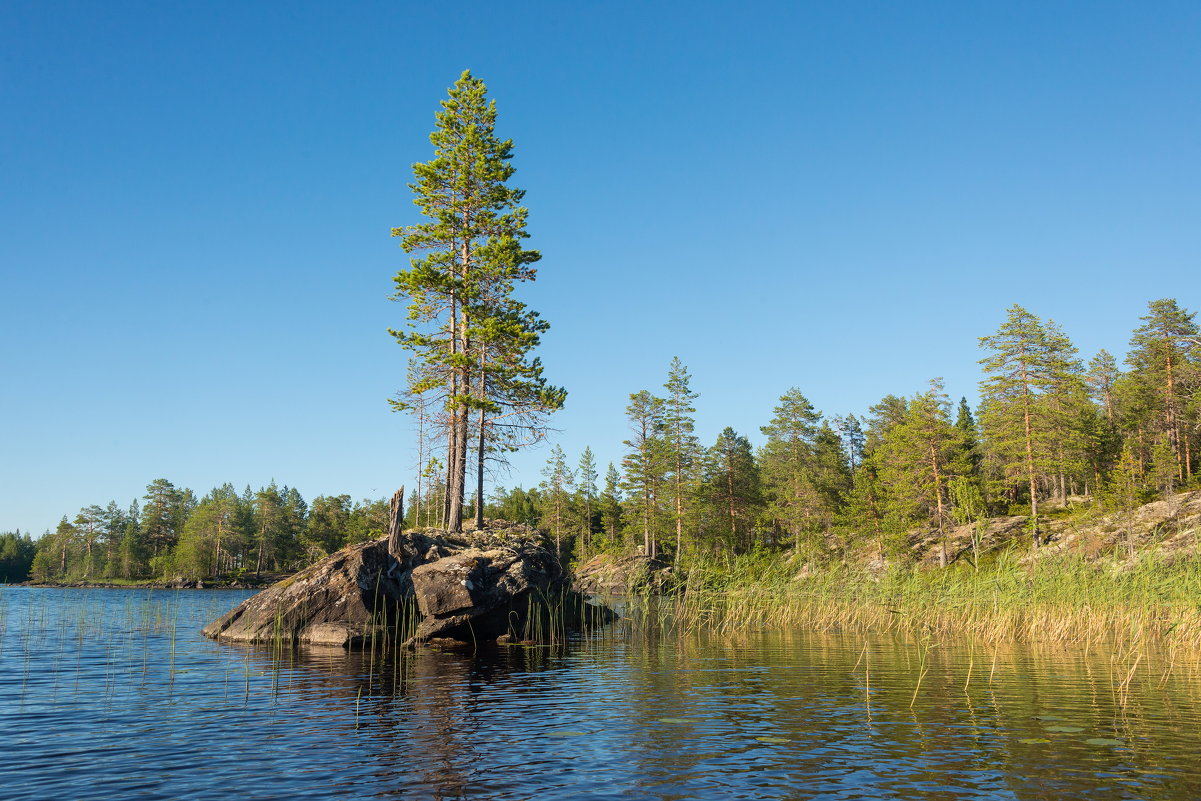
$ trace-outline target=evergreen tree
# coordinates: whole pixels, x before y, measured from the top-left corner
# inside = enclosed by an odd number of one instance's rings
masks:
[[[147,487],[144,498],[146,502],[141,511],[141,536],[148,545],[153,556],[157,557],[168,553],[175,544],[184,519],[186,515],[186,499],[184,493],[179,490],[168,480],[162,478],[153,480]]]
[[[118,557],[119,569],[117,575],[126,580],[148,574],[148,549],[141,524],[141,509],[136,499],[131,502],[126,517],[125,528],[122,534]]]
[[[495,136],[496,103],[487,100],[485,84],[465,71],[443,101],[431,139],[436,154],[431,161],[414,165],[416,204],[428,221],[392,230],[411,257],[409,268],[395,275],[396,299],[408,299],[408,328],[389,332],[416,355],[420,366],[416,386],[420,393],[433,392],[440,396],[447,427],[446,525],[450,531],[461,531],[472,414],[475,410],[478,494],[481,498],[489,415],[513,412],[530,415],[560,407],[565,393],[544,383],[539,362],[529,356],[547,325],[511,296],[515,282],[533,280],[540,253],[523,247],[527,210],[520,206],[524,192],[506,185],[516,170],[510,163],[513,142]],[[477,517],[482,516],[482,504],[477,504]]]
[[[665,450],[663,442],[663,424],[662,400],[644,390],[631,394],[626,411],[633,436],[623,443],[630,449],[623,461],[624,475],[623,487],[631,504],[638,512],[643,542],[643,553],[651,557],[658,556],[658,528],[660,517],[660,496],[666,479]]]
[[[866,435],[858,418],[853,413],[845,416],[835,417],[833,421],[840,437],[842,447],[845,453],[847,466],[852,473],[862,464],[865,455]]]
[[[979,476],[983,459],[981,452],[979,430],[969,404],[965,397],[961,397],[957,410],[954,426],[958,439],[958,466],[957,473],[974,478]]]
[[[768,511],[778,527],[789,533],[799,553],[804,535],[815,533],[819,521],[825,518],[822,499],[813,481],[813,466],[817,433],[821,415],[795,386],[781,397],[770,423],[760,429],[767,437],[761,459],[764,487],[768,502]]]
[[[187,578],[198,579],[218,575],[232,566],[231,546],[237,548],[243,533],[240,529],[239,496],[232,484],[226,483],[203,497],[185,524],[174,553],[173,568]]]
[[[725,542],[729,551],[745,552],[753,546],[753,527],[762,503],[762,484],[749,440],[726,426],[706,454],[704,476],[705,495],[713,509],[714,530],[721,533],[716,540]]]
[[[583,513],[581,529],[583,540],[582,544],[585,549],[590,548],[594,522],[593,517],[597,501],[598,489],[597,484],[598,476],[596,468],[595,459],[590,447],[586,447],[581,455],[577,473],[578,481],[577,490],[579,498],[579,507]]]
[[[607,540],[610,545],[615,545],[620,542],[623,524],[622,509],[621,476],[610,461],[606,472],[604,489],[600,498],[601,524]]]
[[[1192,409],[1186,396],[1185,387],[1197,387],[1201,370],[1201,331],[1195,321],[1196,313],[1181,308],[1175,299],[1161,299],[1148,303],[1148,313],[1140,318],[1144,322],[1132,335],[1127,363],[1131,366],[1134,380],[1145,388],[1149,410],[1155,419],[1153,425],[1156,432],[1165,434],[1177,466],[1178,480],[1191,479],[1195,433],[1198,421],[1189,418],[1188,412]]]
[[[1106,418],[1110,426],[1115,425],[1115,407],[1113,393],[1113,387],[1120,374],[1116,360],[1108,351],[1102,349],[1090,360],[1086,378],[1093,400],[1104,410]]]
[[[547,463],[542,472],[545,478],[542,489],[546,502],[544,513],[544,522],[549,522],[556,544],[557,553],[562,556],[562,537],[567,528],[567,520],[569,513],[569,501],[575,482],[575,477],[567,462],[566,456],[561,447],[557,445],[553,448]]]
[[[1133,536],[1132,516],[1134,511],[1145,499],[1144,489],[1144,469],[1128,443],[1123,449],[1116,465],[1109,478],[1104,494],[1106,505],[1124,518],[1125,537],[1129,555],[1133,557],[1135,544]]]
[[[107,577],[117,576],[121,574],[121,549],[122,541],[129,518],[124,510],[113,500],[104,508],[102,527],[102,542],[104,551],[102,565],[103,575]]]
[[[353,544],[380,539],[387,535],[390,521],[390,508],[388,499],[364,499],[355,503],[351,510],[347,533],[347,544]]]
[[[908,402],[905,398],[890,394],[885,396],[877,403],[869,407],[867,419],[868,426],[865,433],[865,452],[869,453],[878,447],[889,430],[905,418],[908,407]]]
[[[8,584],[26,581],[30,575],[37,549],[28,533],[22,534],[19,529],[15,531],[0,534],[0,584]]]
[[[987,376],[980,384],[982,400],[981,421],[989,450],[995,455],[1005,477],[1011,483],[1021,477],[1028,487],[1033,547],[1037,548],[1040,541],[1038,523],[1038,478],[1049,473],[1048,445],[1049,428],[1040,415],[1039,398],[1054,386],[1055,358],[1046,328],[1038,318],[1015,303],[996,335],[980,338],[980,345],[992,352],[980,362]]]
[[[935,379],[926,393],[914,396],[907,406],[905,417],[886,432],[878,453],[881,484],[886,488],[890,504],[900,518],[910,522],[930,525],[939,533],[940,567],[949,564],[946,527],[950,509],[947,486],[952,477],[951,465],[956,456],[961,440],[950,419],[950,408],[940,379]]]
[[[675,532],[677,554],[682,551],[684,522],[690,506],[696,483],[695,475],[696,465],[700,452],[699,440],[694,433],[695,423],[693,415],[696,410],[693,403],[699,394],[690,389],[691,377],[679,358],[675,356],[671,363],[667,380],[664,386],[667,391],[662,401],[662,417],[664,456],[668,462],[669,473],[667,477]]]
[[[539,525],[541,515],[540,508],[542,500],[541,495],[537,489],[525,490],[521,486],[508,491],[500,487],[494,496],[493,516],[498,518],[531,526]]]
[[[1048,364],[1048,384],[1040,404],[1046,408],[1043,416],[1048,429],[1047,438],[1051,489],[1050,493],[1065,504],[1071,487],[1086,475],[1088,466],[1092,460],[1089,450],[1090,442],[1087,434],[1089,418],[1097,414],[1089,396],[1088,387],[1082,364],[1077,355],[1078,351],[1055,321],[1048,320],[1045,329],[1046,333]]]
[[[314,498],[310,509],[302,543],[303,548],[310,561],[338,550],[346,544],[350,520],[351,498],[348,494],[333,496],[318,496]],[[418,503],[421,496],[417,496]]]
[[[260,489],[255,495],[253,501],[255,531],[254,538],[257,553],[255,559],[255,576],[259,575],[265,570],[278,569],[281,553],[285,550],[288,524],[285,508],[285,498],[273,480],[268,486]]]
[[[105,517],[105,509],[97,505],[90,505],[81,509],[73,522],[83,547],[81,577],[85,579],[90,578],[96,570],[97,554],[95,550],[95,545],[103,536]]]

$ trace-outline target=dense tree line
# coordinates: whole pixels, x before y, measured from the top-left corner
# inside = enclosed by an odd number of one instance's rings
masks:
[[[116,579],[134,580],[173,577],[191,578],[231,577],[293,571],[348,544],[383,537],[388,527],[388,505],[384,499],[352,502],[349,495],[318,496],[309,504],[295,488],[277,486],[274,482],[255,491],[248,486],[240,493],[228,482],[198,499],[192,490],[178,488],[166,479],[156,479],[148,485],[144,496],[125,507],[113,501],[104,506],[91,505],[61,519],[54,532],[48,532],[28,549],[27,571],[32,579],[44,581],[98,581]],[[12,535],[1,535],[0,566],[12,580],[23,580],[16,571],[8,573],[9,540],[23,542]]]
[[[1201,336],[1193,314],[1168,299],[1153,301],[1132,335],[1124,369],[1104,350],[1085,363],[1065,332],[1052,320],[1042,320],[1015,304],[996,333],[982,338],[980,405],[975,411],[963,399],[953,404],[939,378],[914,395],[885,395],[863,415],[824,416],[796,386],[784,391],[760,432],[766,440],[756,449],[745,435],[726,427],[708,447],[695,437],[695,400],[686,367],[674,359],[660,393],[643,390],[631,394],[626,410],[630,434],[620,466],[609,464],[602,487],[589,449],[574,469],[568,456],[556,447],[537,489],[500,490],[493,501],[495,513],[540,525],[581,554],[609,547],[662,555],[741,553],[758,547],[794,549],[809,556],[845,557],[853,548],[886,557],[904,552],[907,535],[917,529],[940,537],[942,563],[948,562],[947,539],[950,529],[998,514],[1026,514],[1030,520],[1030,547],[1041,545],[1039,520],[1048,507],[1062,508],[1069,502],[1127,507],[1193,483],[1201,455]]]
[[[761,548],[794,550],[810,558],[845,558],[853,552],[889,557],[905,553],[908,534],[917,529],[941,538],[943,564],[952,558],[946,547],[950,529],[998,514],[1025,514],[1030,518],[1031,548],[1041,544],[1038,520],[1046,511],[1072,502],[1124,509],[1198,482],[1201,447],[1201,335],[1193,314],[1171,300],[1152,301],[1131,338],[1124,368],[1104,350],[1085,363],[1061,327],[1014,305],[995,334],[982,338],[980,408],[952,402],[938,378],[913,395],[885,395],[863,414],[824,415],[796,386],[785,390],[760,430],[762,444],[755,448],[746,435],[727,427],[706,447],[695,434],[696,393],[685,365],[673,359],[661,392],[634,391],[625,410],[630,430],[621,464],[599,469],[590,447],[574,460],[558,446],[553,448],[536,488],[499,489],[477,510],[478,491],[463,504],[465,515],[501,518],[540,527],[553,537],[565,558],[605,550],[634,550],[675,559],[697,554],[738,554]],[[295,489],[271,484],[256,491],[224,485],[201,497],[159,478],[131,505],[87,506],[33,543],[28,535],[0,534],[0,579],[84,580],[231,576],[294,570],[346,545],[385,536],[389,504],[383,499],[352,502],[349,495],[320,496],[307,503]],[[446,527],[447,473],[436,459],[428,464],[405,515],[409,525]]]
[[[12,583],[24,581],[28,579],[36,551],[36,547],[32,538],[28,533],[23,534],[19,531],[0,533],[0,583]]]

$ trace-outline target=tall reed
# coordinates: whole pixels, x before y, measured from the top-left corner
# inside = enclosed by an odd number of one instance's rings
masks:
[[[624,600],[625,617],[638,623],[688,631],[705,630],[717,633],[762,629],[799,627],[819,631],[909,634],[917,638],[968,635],[985,642],[1017,641],[1092,644],[1134,643],[1153,640],[1196,652],[1201,650],[1201,560],[1161,561],[1150,555],[1120,566],[1063,558],[1031,565],[1008,553],[978,572],[965,565],[933,570],[896,569],[880,574],[836,565],[796,575],[796,567],[776,558],[754,555],[718,565],[696,564],[682,593],[661,598],[633,596]]]

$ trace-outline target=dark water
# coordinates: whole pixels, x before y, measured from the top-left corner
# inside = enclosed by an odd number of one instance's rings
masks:
[[[619,629],[558,648],[510,648],[476,656],[423,651],[400,658],[328,651],[296,653],[218,645],[200,637],[197,629],[247,596],[241,592],[5,589],[0,590],[0,799],[351,797],[355,798],[920,799],[1201,798],[1201,680],[1192,655],[1035,650],[795,633],[754,633],[732,638],[640,635]]]

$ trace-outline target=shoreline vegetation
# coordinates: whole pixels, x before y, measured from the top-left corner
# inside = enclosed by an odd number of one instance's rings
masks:
[[[980,409],[960,401],[955,417],[939,382],[914,397],[885,396],[862,421],[851,415],[826,418],[795,388],[782,395],[758,448],[728,427],[708,449],[694,435],[696,397],[683,363],[673,361],[662,398],[643,390],[630,395],[630,435],[620,470],[610,462],[602,483],[590,447],[573,469],[561,448],[554,446],[538,487],[497,488],[477,514],[478,496],[468,500],[464,516],[514,521],[542,531],[565,566],[594,558],[644,558],[670,567],[677,587],[654,606],[658,624],[726,632],[767,626],[983,639],[1134,645],[1154,641],[1201,654],[1201,476],[1197,472],[1201,423],[1201,344],[1193,314],[1167,300],[1153,302],[1131,340],[1130,371],[1118,371],[1113,357],[1097,358],[1086,373],[1062,331],[1014,306],[1002,332],[1021,324],[1033,331],[1011,370],[1030,375],[1039,352],[1050,377],[1000,392],[996,359],[986,357]],[[391,511],[385,499],[352,502],[349,495],[319,496],[308,504],[296,489],[271,484],[256,491],[223,485],[202,496],[157,478],[138,503],[87,506],[36,541],[21,532],[0,533],[0,584],[31,580],[45,586],[260,587],[353,544],[385,537]],[[444,465],[431,456],[405,511],[405,527],[449,529]],[[995,337],[981,340],[996,353]]]
[[[874,560],[868,552],[846,561],[809,562],[793,551],[755,550],[746,554],[696,555],[678,566],[609,552],[596,555],[593,565],[627,564],[618,598],[627,622],[636,627],[729,635],[755,630],[796,628],[845,634],[899,635],[926,642],[958,637],[994,646],[1006,642],[1129,649],[1160,648],[1181,659],[1201,655],[1201,491],[1190,491],[1140,507],[1129,514],[1104,514],[1088,506],[1052,510],[1043,524],[1049,541],[1036,553],[1026,545],[1024,519],[1004,517],[987,521],[994,533],[973,542],[970,525],[953,530],[950,540],[961,558],[945,569],[937,566],[938,545],[920,531],[910,533],[914,562],[907,566]],[[197,582],[142,580],[87,582],[27,582],[28,587],[229,588],[228,578]],[[287,577],[279,573],[237,586],[253,590]]]
[[[674,360],[661,397],[644,390],[630,395],[630,434],[620,469],[610,463],[602,481],[590,447],[574,466],[556,445],[537,487],[495,488],[482,514],[543,530],[566,566],[600,555],[651,557],[673,567],[680,592],[671,600],[673,625],[724,631],[768,625],[885,632],[1081,642],[1162,640],[1201,651],[1201,622],[1195,598],[1201,597],[1201,477],[1197,473],[1201,419],[1201,346],[1193,314],[1166,300],[1153,302],[1132,338],[1127,372],[1111,357],[1097,358],[1086,372],[1062,331],[1014,306],[1003,329],[1028,328],[1028,374],[1038,353],[1050,375],[1039,384],[998,391],[996,360],[986,359],[980,408],[960,402],[955,416],[939,385],[909,398],[887,395],[863,417],[821,415],[796,388],[782,396],[758,448],[729,428],[707,449],[694,434],[696,397],[686,367]],[[36,541],[21,532],[0,534],[0,581],[77,586],[259,586],[355,543],[385,537],[389,523],[389,502],[327,494],[307,503],[296,489],[271,484],[256,491],[225,484],[202,496],[158,478],[137,503],[87,506]],[[443,464],[431,456],[405,511],[405,528],[445,528],[448,510]],[[470,525],[477,501],[473,496],[463,509]],[[982,340],[995,353],[995,337]]]
[[[546,439],[549,416],[566,402],[566,389],[548,384],[535,351],[550,325],[515,294],[536,276],[541,253],[524,247],[528,217],[522,191],[511,186],[513,143],[496,134],[497,106],[481,80],[464,71],[435,115],[434,159],[414,165],[414,199],[424,222],[393,228],[409,263],[394,275],[395,300],[408,303],[402,327],[388,332],[411,356],[402,388],[389,403],[413,418],[415,438],[404,527],[459,534],[491,517],[543,531],[562,565],[579,564],[599,554],[640,557],[669,566],[681,591],[673,595],[678,625],[729,628],[778,625],[1068,639],[1151,636],[1198,646],[1198,550],[1201,485],[1201,326],[1173,297],[1151,301],[1130,335],[1124,366],[1104,349],[1085,362],[1063,327],[1014,303],[994,333],[981,336],[979,405],[953,401],[939,377],[912,395],[887,394],[861,414],[823,415],[797,386],[786,389],[759,430],[762,445],[727,426],[709,446],[696,433],[698,394],[684,362],[673,358],[661,390],[630,393],[622,457],[602,472],[590,446],[573,462],[556,444],[536,486],[485,489],[485,476],[504,472],[507,454]],[[270,573],[293,573],[347,547],[389,534],[389,501],[326,494],[307,502],[294,487],[220,487],[203,496],[156,478],[138,503],[87,506],[36,541],[21,532],[0,533],[0,582],[162,582],[170,585],[259,582]]]

